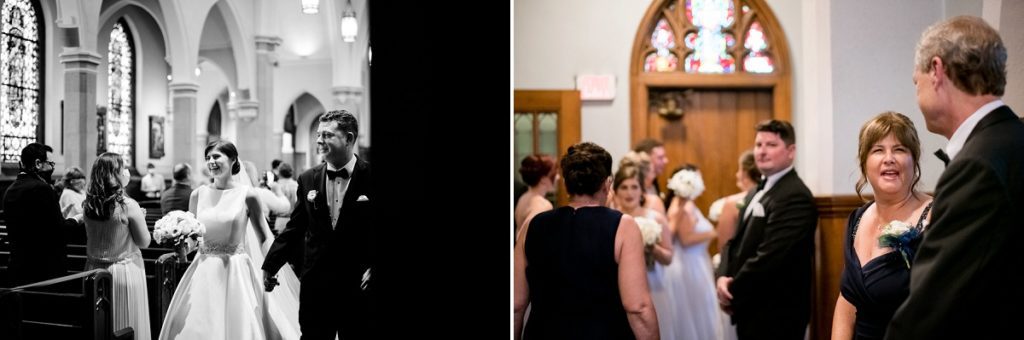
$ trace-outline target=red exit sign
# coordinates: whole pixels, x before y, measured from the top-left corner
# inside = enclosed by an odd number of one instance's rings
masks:
[[[612,100],[615,96],[615,75],[578,75],[576,81],[576,88],[581,92],[581,100]]]

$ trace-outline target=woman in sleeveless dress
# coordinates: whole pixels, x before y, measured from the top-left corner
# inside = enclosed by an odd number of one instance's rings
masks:
[[[86,198],[82,204],[87,240],[86,246],[87,260],[85,270],[106,269],[112,274],[112,284],[113,326],[116,331],[131,326],[134,331],[134,340],[151,339],[148,298],[144,263],[140,249],[148,246],[151,239],[142,210],[136,201],[126,196],[124,189],[131,177],[120,154],[108,152],[100,155],[93,164]]]
[[[661,339],[674,339],[674,326],[678,323],[676,319],[680,317],[673,313],[675,300],[665,285],[665,269],[670,265],[673,258],[672,233],[664,216],[652,209],[643,206],[645,196],[641,185],[643,172],[638,167],[630,165],[622,165],[616,173],[613,179],[613,187],[617,210],[638,220],[644,218],[655,222],[662,226],[661,240],[652,247],[648,248],[645,252],[655,260],[653,264],[647,266],[647,277],[652,299],[653,300],[657,314]]]
[[[703,190],[703,182],[700,178],[700,174],[695,166],[688,164],[673,174],[673,179],[669,181],[668,189],[673,200],[670,206],[668,219],[675,232],[674,248],[674,258],[666,273],[669,288],[673,293],[677,307],[675,313],[680,316],[681,323],[676,326],[675,339],[721,339],[723,333],[710,258],[708,251],[708,245],[718,234],[693,201]],[[685,172],[691,172],[699,183],[699,190],[683,190],[676,186],[676,178]]]
[[[244,176],[231,176],[242,171],[236,147],[231,143],[223,140],[210,143],[205,150],[206,164],[214,180],[213,184],[195,189],[190,198],[190,210],[205,227],[206,231],[195,258],[183,276],[174,294],[161,328],[160,339],[299,339],[297,316],[291,317],[284,304],[276,298],[264,292],[262,281],[248,250],[247,233],[254,233],[256,243],[265,244],[268,229],[259,198]]]
[[[864,186],[870,183],[875,199],[853,212],[848,221],[845,246],[845,264],[840,283],[840,292],[834,312],[832,331],[832,339],[882,339],[896,310],[909,295],[911,261],[927,225],[932,198],[916,191],[915,187],[920,178],[920,144],[914,124],[907,116],[894,112],[884,112],[865,123],[860,132],[858,152],[861,176],[855,188],[859,196]],[[891,221],[900,221],[912,227],[906,230],[917,235],[905,245],[896,245],[902,252],[881,243],[878,239]]]
[[[560,164],[570,198],[569,205],[538,214],[524,222],[514,250],[514,339],[659,339],[658,323],[646,280],[642,236],[633,218],[605,207],[611,186],[612,158],[607,151],[593,143],[583,142],[569,147]],[[533,305],[530,317],[524,328],[524,314],[529,304]]]

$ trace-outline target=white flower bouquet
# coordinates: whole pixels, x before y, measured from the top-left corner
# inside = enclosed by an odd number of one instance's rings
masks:
[[[683,197],[692,200],[702,194],[705,188],[701,175],[697,171],[689,170],[682,170],[673,175],[667,184],[667,188],[673,190],[677,196]]]
[[[634,217],[635,220],[640,230],[645,247],[645,260],[648,266],[653,266],[654,259],[650,251],[656,243],[661,240],[662,226],[654,220],[642,217]]]
[[[202,238],[206,231],[205,226],[197,220],[195,216],[189,212],[178,210],[170,211],[170,212],[155,223],[153,234],[153,239],[159,244],[166,244],[179,249],[184,249],[183,245],[193,248]]]

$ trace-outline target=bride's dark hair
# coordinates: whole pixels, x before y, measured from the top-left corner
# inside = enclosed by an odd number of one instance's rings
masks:
[[[92,167],[89,184],[83,206],[85,216],[95,220],[105,221],[109,219],[114,210],[114,203],[124,206],[124,189],[118,179],[125,165],[121,155],[116,153],[107,152],[100,155],[95,161]]]
[[[238,174],[241,166],[238,160],[238,153],[237,149],[232,142],[228,141],[222,139],[209,143],[205,149],[204,153],[204,157],[209,155],[211,151],[216,150],[222,153],[234,162],[231,169],[231,175]]]

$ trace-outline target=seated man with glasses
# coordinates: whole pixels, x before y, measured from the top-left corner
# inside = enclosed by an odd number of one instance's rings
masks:
[[[57,194],[53,188],[51,176],[54,170],[54,162],[50,160],[53,151],[51,147],[40,143],[31,143],[23,148],[20,155],[21,171],[14,182],[4,194],[4,216],[10,242],[11,251],[9,277],[12,285],[22,285],[68,275],[68,269],[80,270],[82,268],[68,268],[66,262],[66,244],[85,244],[85,231],[81,221],[81,214],[74,218],[65,219],[61,213]]]

